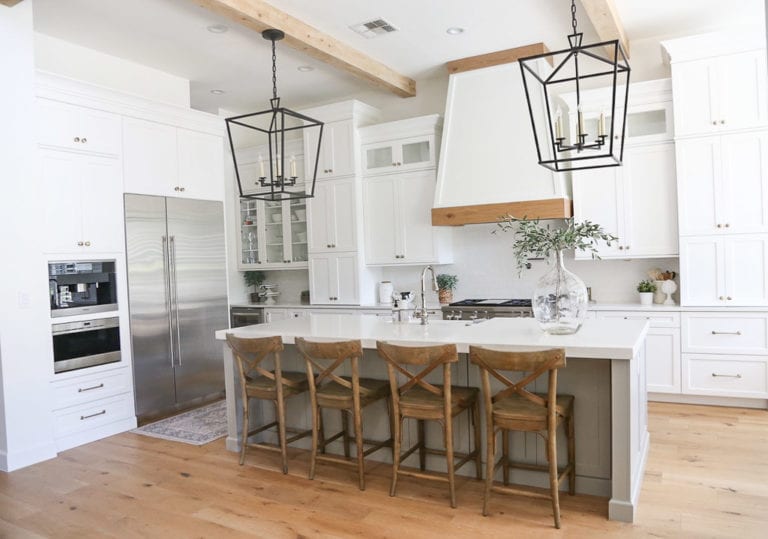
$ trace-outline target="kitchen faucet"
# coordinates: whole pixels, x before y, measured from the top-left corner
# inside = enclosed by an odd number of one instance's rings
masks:
[[[419,314],[421,321],[421,325],[426,325],[428,321],[428,314],[426,306],[426,293],[425,278],[428,270],[432,276],[432,291],[438,291],[438,287],[434,270],[432,266],[428,265],[423,270],[421,274],[421,308]]]

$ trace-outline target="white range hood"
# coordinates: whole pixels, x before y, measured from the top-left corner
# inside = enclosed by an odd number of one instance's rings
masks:
[[[436,191],[432,214],[433,225],[456,225],[496,222],[500,216],[509,213],[521,218],[559,218],[571,216],[570,185],[569,177],[562,173],[554,173],[539,165],[531,129],[531,124],[519,64],[508,59],[524,56],[508,54],[521,49],[512,49],[479,58],[495,57],[506,62],[488,67],[473,68],[471,62],[467,70],[450,74]],[[474,60],[465,59],[451,64]]]

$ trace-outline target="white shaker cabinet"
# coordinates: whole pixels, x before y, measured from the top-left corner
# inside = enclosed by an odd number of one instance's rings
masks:
[[[355,179],[349,179],[331,180],[316,184],[314,198],[308,200],[307,209],[309,222],[308,229],[308,249],[310,253],[327,252],[356,251],[357,247],[357,207]]]
[[[424,135],[403,139],[365,144],[362,148],[363,174],[373,174],[396,173],[411,170],[436,167],[435,144],[435,135]]]
[[[761,234],[744,234],[728,237],[708,236],[681,238],[681,290],[681,304],[685,306],[768,306],[768,236]]]
[[[675,108],[675,132],[679,136],[711,134],[730,130],[768,126],[768,94],[766,90],[766,61],[765,50],[755,50],[740,53],[672,63],[673,89]]]
[[[448,263],[452,261],[441,248],[439,236],[443,231],[431,226],[431,209],[436,181],[434,169],[425,171],[368,177],[363,180],[365,240],[366,250],[366,263],[370,265],[395,265],[442,263]]]
[[[73,105],[43,98],[38,98],[37,103],[37,139],[39,145],[81,152],[95,153],[114,156],[119,156],[121,152],[121,116],[112,113]]]
[[[682,140],[677,142],[678,158],[678,178],[680,222],[680,234],[684,236],[702,234],[730,234],[768,232],[768,130]]]
[[[600,224],[606,230],[620,238],[609,246],[604,241],[598,245],[598,254],[603,258],[631,258],[676,256],[678,252],[677,215],[677,201],[675,175],[675,149],[672,143],[641,145],[625,149],[625,160],[623,166],[575,172],[573,178],[574,214],[577,221],[588,220]],[[591,253],[579,251],[576,255],[577,259],[591,259]]]
[[[343,120],[324,124],[317,168],[317,180],[354,175],[356,171],[355,162],[355,147],[354,126],[352,120]],[[311,178],[314,171],[316,150],[319,136],[319,129],[305,129],[304,135],[306,154],[306,177]]]
[[[52,253],[64,253],[117,252],[123,250],[123,217],[120,163],[116,159],[52,150],[40,150],[41,177],[44,185],[42,214],[46,224],[45,251]]]
[[[124,192],[162,196],[170,196],[212,200],[221,200],[223,196],[223,142],[221,137],[150,121],[132,118],[123,118],[124,160]]]
[[[311,300],[313,304],[359,304],[358,267],[357,252],[349,253],[334,253],[314,254],[310,255],[309,274],[309,281],[311,292]]]

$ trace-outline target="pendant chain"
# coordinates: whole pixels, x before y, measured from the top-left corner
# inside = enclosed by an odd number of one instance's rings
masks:
[[[575,34],[577,33],[577,28],[576,9],[575,0],[572,0],[571,3],[572,25],[574,35]]]
[[[277,96],[277,89],[276,82],[277,78],[276,73],[276,43],[274,39],[272,41],[272,72],[273,92],[273,96],[276,100]]]

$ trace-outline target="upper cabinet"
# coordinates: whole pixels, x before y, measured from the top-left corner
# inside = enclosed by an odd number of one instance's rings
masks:
[[[688,139],[677,141],[678,156],[677,161],[680,221],[680,234],[684,236],[702,234],[727,234],[768,232],[768,131],[758,131]]]
[[[164,196],[173,196],[200,199],[219,200],[223,199],[223,142],[221,137],[141,119],[123,118],[124,166],[124,192]]]
[[[342,120],[340,121],[326,123],[323,127],[322,137],[317,165],[317,180],[355,175],[354,128],[352,120]],[[306,129],[304,134],[305,140],[305,149],[317,148],[319,133],[319,129]],[[306,162],[306,177],[311,178],[314,170],[315,162],[315,154],[308,152]]]
[[[240,249],[241,255],[238,265],[240,270],[261,269],[289,269],[306,268],[308,259],[307,240],[306,199],[281,201],[240,200]]]
[[[38,144],[42,146],[82,152],[94,153],[117,157],[121,154],[121,116],[112,113],[73,105],[39,97],[37,104],[37,136]]]
[[[313,253],[326,252],[353,251],[357,250],[357,202],[355,181],[351,179],[338,179],[318,184],[315,189],[315,195],[309,205],[308,250]]]
[[[681,62],[673,62],[672,69],[674,84],[673,88],[675,107],[675,128],[678,136],[709,134],[725,131],[768,126],[768,94],[766,90],[767,71],[765,50],[756,50],[741,53]]]
[[[432,168],[436,166],[435,147],[435,135],[422,135],[405,139],[371,143],[363,145],[362,149],[363,175],[390,173],[426,168]]]

